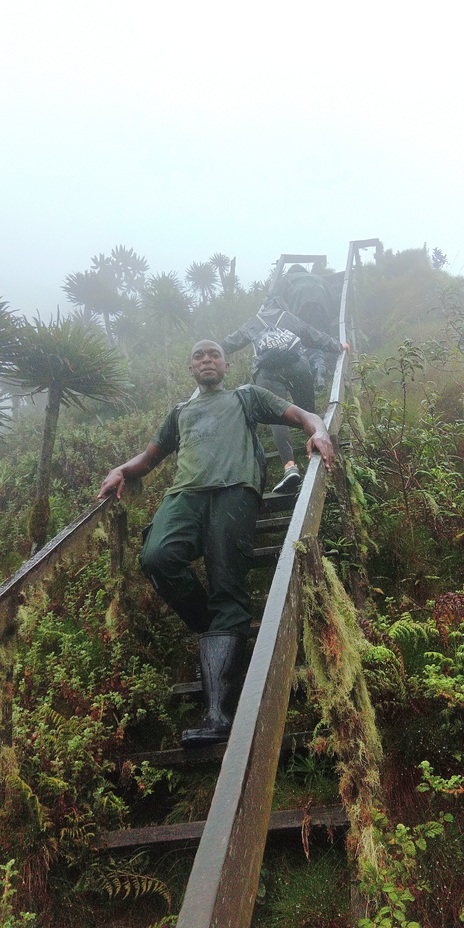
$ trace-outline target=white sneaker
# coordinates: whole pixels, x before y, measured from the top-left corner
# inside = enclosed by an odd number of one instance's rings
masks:
[[[299,487],[300,481],[300,474],[296,465],[290,467],[285,471],[283,479],[274,487],[272,492],[277,493],[283,493],[295,491]]]

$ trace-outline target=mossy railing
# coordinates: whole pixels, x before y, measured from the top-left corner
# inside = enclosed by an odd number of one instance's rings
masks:
[[[105,523],[109,539],[111,571],[114,575],[121,569],[127,528],[127,515],[125,505],[117,501],[114,495],[96,502],[87,509],[18,569],[18,571],[0,585],[0,678],[2,691],[0,701],[0,743],[11,745],[13,736],[11,707],[12,695],[12,671],[14,660],[18,608],[24,600],[28,590],[52,574],[59,566],[63,558],[70,555],[77,556],[87,545],[89,537],[100,523]]]
[[[327,472],[319,455],[315,455],[309,464],[271,585],[256,642],[207,820],[196,856],[176,928],[249,928],[259,883],[260,870],[269,823],[274,784],[304,613],[307,606],[307,588],[312,585],[315,565],[314,557],[307,554],[307,539],[316,540],[325,499]],[[350,243],[340,305],[339,336],[341,342],[353,341],[347,306],[351,292],[352,270],[359,261],[359,248],[380,246],[377,239]],[[345,382],[349,361],[348,353],[344,352],[337,360],[328,407],[324,420],[330,435],[337,435],[341,424]],[[283,255],[277,265],[276,274],[282,272],[285,263],[305,262],[309,256]]]
[[[47,576],[64,554],[77,553],[84,547],[88,537],[93,531],[98,523],[104,521],[108,523],[111,555],[111,565],[113,573],[121,566],[126,527],[126,518],[125,507],[119,505],[113,495],[96,502],[87,509],[18,569],[18,571],[0,585],[0,640],[14,633],[17,608],[20,598],[30,586],[35,584]]]

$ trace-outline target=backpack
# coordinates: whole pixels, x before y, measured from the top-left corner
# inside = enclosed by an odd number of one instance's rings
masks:
[[[259,336],[253,341],[255,353],[260,366],[285,366],[292,363],[297,360],[301,346],[301,341],[299,337],[289,330],[278,326],[280,319],[283,314],[277,319],[277,324],[268,324],[258,311],[257,316],[264,327]]]
[[[266,478],[267,464],[265,453],[256,431],[256,424],[252,411],[252,403],[251,399],[250,384],[240,386],[233,391],[237,396],[241,403],[245,417],[246,423],[252,434],[254,453],[259,467],[260,475],[260,495],[264,492]],[[176,417],[176,453],[178,452],[180,441],[180,434],[178,424],[179,415],[181,411],[189,402],[189,400],[175,405]]]

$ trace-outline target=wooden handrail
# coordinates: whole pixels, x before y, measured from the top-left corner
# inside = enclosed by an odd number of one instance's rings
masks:
[[[302,575],[308,568],[294,547],[300,539],[317,535],[325,498],[327,474],[320,455],[315,455],[308,467],[276,569],[210,809],[196,856],[177,923],[177,928],[249,928],[253,911],[270,817],[273,789],[285,722],[302,621],[303,607],[301,596]],[[325,423],[331,434],[337,434],[341,423],[345,375],[349,361],[346,351],[337,360]],[[339,329],[341,341],[346,342],[347,300],[357,242],[351,242],[349,251],[340,307]],[[283,256],[277,266],[281,273],[287,256]],[[378,240],[366,240],[369,244],[377,245]]]
[[[15,615],[19,596],[27,587],[37,582],[48,573],[55,562],[67,552],[81,544],[84,538],[92,532],[95,527],[102,519],[115,500],[114,496],[109,496],[93,504],[68,525],[16,571],[16,573],[3,582],[0,586],[0,642],[3,634],[9,634],[14,626]]]

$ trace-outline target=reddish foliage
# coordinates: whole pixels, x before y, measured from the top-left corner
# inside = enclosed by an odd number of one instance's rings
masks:
[[[454,592],[450,592],[441,595],[436,601],[433,612],[433,617],[436,623],[437,628],[444,643],[447,647],[449,630],[454,627],[457,627],[464,622],[464,593]]]

